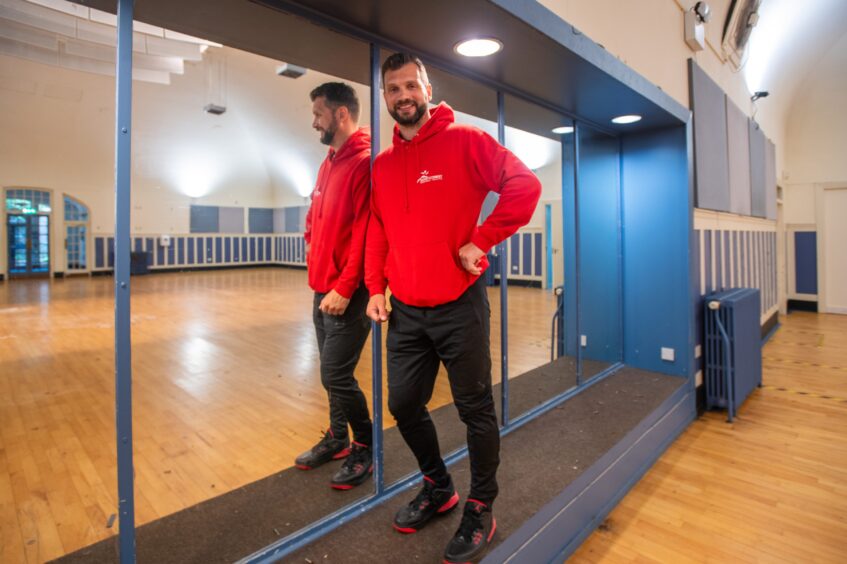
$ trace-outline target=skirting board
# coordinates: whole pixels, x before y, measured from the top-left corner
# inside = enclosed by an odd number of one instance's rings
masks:
[[[506,562],[553,562],[560,563],[577,549],[584,539],[588,537],[669,446],[695,418],[694,391],[690,385],[683,385],[669,398],[581,476],[494,550],[483,560],[483,564]]]

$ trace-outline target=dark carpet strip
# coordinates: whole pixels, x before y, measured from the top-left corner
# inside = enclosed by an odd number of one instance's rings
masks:
[[[499,529],[495,542],[504,539],[616,443],[683,383],[684,379],[625,368],[503,439],[499,480],[501,493],[494,507]],[[371,486],[340,493],[327,485],[338,464],[330,464],[308,473],[292,468],[137,528],[137,559],[140,564],[233,562],[372,492]],[[441,553],[461,519],[461,508],[414,535],[401,535],[390,528],[394,512],[416,494],[406,491],[286,559],[297,563],[440,562]],[[513,418],[575,384],[573,361],[566,357],[510,380],[510,410]],[[394,427],[385,431],[385,476],[388,484],[416,469],[414,459]],[[465,429],[451,404],[431,412],[438,429],[442,452],[446,453],[465,444]],[[118,562],[118,537],[112,537],[53,561],[64,564]],[[467,459],[450,468],[460,496],[466,496],[470,484]],[[606,365],[586,362],[586,374],[596,374]],[[494,395],[499,400],[499,386]]]

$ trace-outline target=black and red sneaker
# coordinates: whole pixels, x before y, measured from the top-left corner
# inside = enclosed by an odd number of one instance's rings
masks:
[[[447,514],[457,506],[459,498],[451,479],[448,475],[448,484],[440,489],[431,478],[424,477],[423,487],[416,497],[406,506],[400,509],[396,514],[393,525],[396,530],[402,533],[413,533],[419,530],[434,516]]]
[[[464,563],[476,561],[486,550],[496,531],[496,522],[489,506],[477,500],[468,499],[465,505],[461,524],[451,541],[447,545],[444,556],[444,564],[450,564]]]
[[[296,467],[302,470],[310,470],[332,460],[344,458],[350,454],[349,439],[335,439],[331,430],[327,430],[322,438],[317,444],[307,451],[298,456],[295,461]]]
[[[331,487],[340,490],[347,490],[363,483],[373,474],[373,464],[372,451],[369,446],[353,441],[350,454],[344,462],[338,472],[334,474],[331,480]]]

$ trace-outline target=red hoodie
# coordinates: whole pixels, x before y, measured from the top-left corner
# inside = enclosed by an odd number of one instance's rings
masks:
[[[326,293],[333,289],[342,296],[349,299],[363,279],[363,257],[365,237],[369,217],[370,169],[370,136],[367,130],[359,129],[350,136],[338,151],[330,149],[319,170],[316,185],[311,196],[311,204],[306,217],[305,241],[309,246],[307,257],[309,285],[315,292]]]
[[[477,278],[462,267],[458,252],[463,245],[471,241],[484,252],[511,235],[530,220],[540,196],[541,186],[534,174],[515,156],[486,133],[474,127],[455,124],[453,110],[443,102],[431,111],[431,116],[411,141],[403,140],[396,125],[392,145],[377,156],[373,166],[371,209],[365,263],[365,281],[371,295],[384,293],[387,285],[401,302],[412,306],[429,307],[456,300]],[[500,193],[498,204],[482,225],[477,226],[484,199],[490,190]],[[483,269],[489,265],[483,258]]]

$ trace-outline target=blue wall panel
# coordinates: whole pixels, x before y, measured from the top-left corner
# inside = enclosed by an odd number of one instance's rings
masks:
[[[223,247],[222,242],[222,238],[216,236],[215,241],[215,262],[222,262],[223,253],[222,250]]]
[[[723,279],[723,231],[715,231],[715,290],[724,290]]]
[[[509,272],[510,274],[519,272],[519,258],[520,254],[519,247],[519,242],[520,234],[514,234],[510,239],[510,247],[509,251],[510,257],[510,268]]]
[[[623,139],[624,295],[624,358],[626,364],[639,368],[677,375],[689,375],[689,355],[693,352],[692,317],[692,302],[689,263],[691,227],[691,205],[689,193],[688,159],[685,128],[681,127],[627,136]],[[669,347],[675,350],[675,362],[661,361],[660,347]]]
[[[185,239],[181,237],[176,240],[178,255],[178,261],[177,261],[179,265],[185,265]]]
[[[701,266],[699,259],[701,255],[700,238],[700,230],[695,230],[693,235],[692,244],[692,264],[691,295],[696,296],[700,295]],[[694,335],[695,343],[702,343],[704,330],[703,307],[694,307]],[[702,369],[704,359],[702,353],[701,357],[693,359],[695,366],[695,371]]]
[[[273,209],[269,208],[249,208],[248,213],[248,221],[249,233],[273,233]]]
[[[227,236],[224,240],[224,250],[225,248],[224,262],[232,262],[231,251],[231,238]]]
[[[705,293],[710,293],[713,291],[712,278],[712,240],[713,234],[712,230],[705,230],[704,235],[704,247],[703,251],[705,254],[704,259],[705,281]]]
[[[219,230],[219,210],[218,206],[190,205],[190,233],[217,233]]]
[[[620,241],[620,173],[621,167],[620,140],[582,128],[579,139],[579,164],[578,209],[580,217],[580,305],[581,318],[580,333],[587,337],[587,346],[583,347],[583,358],[608,362],[616,362],[622,360]]]
[[[95,268],[102,268],[105,266],[104,251],[104,238],[98,236],[95,240]]]
[[[542,242],[542,234],[537,232],[534,236],[535,242],[534,262],[533,275],[538,276],[542,276],[542,251],[543,247]]]

